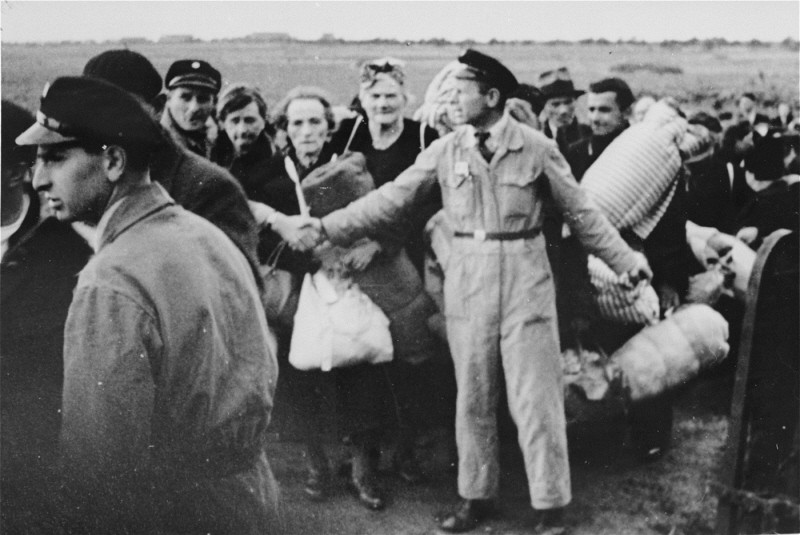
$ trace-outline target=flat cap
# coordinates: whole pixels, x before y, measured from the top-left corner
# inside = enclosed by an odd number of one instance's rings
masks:
[[[504,96],[508,96],[517,89],[519,84],[513,73],[499,61],[496,59],[473,49],[466,49],[458,58],[458,62],[466,67],[459,73],[454,74],[456,78],[478,80],[487,83],[492,87],[497,88]]]
[[[221,74],[208,63],[202,60],[192,59],[186,59],[174,62],[169,68],[165,80],[166,88],[169,90],[179,87],[199,87],[209,89],[216,94],[220,91],[221,85]]]
[[[61,143],[76,140],[95,142],[101,144],[128,146],[156,147],[162,138],[160,129],[134,97],[122,88],[99,78],[83,77],[61,77],[45,85],[35,123],[16,139],[17,145],[41,145]]]
[[[106,51],[91,58],[84,67],[83,75],[101,78],[117,85],[128,91],[141,97],[148,102],[153,101],[161,92],[163,84],[162,78],[151,62],[143,55],[135,51],[124,49]]]

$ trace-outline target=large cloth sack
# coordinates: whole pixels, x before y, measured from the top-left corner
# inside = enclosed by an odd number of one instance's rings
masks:
[[[588,261],[588,269],[592,285],[596,291],[594,298],[601,317],[611,322],[633,325],[653,325],[659,320],[659,299],[652,285],[644,281],[632,287],[628,284],[607,265],[601,259],[589,254]]]
[[[331,281],[321,272],[305,275],[301,291],[290,345],[289,362],[299,370],[319,369],[326,372],[336,367],[344,367],[364,363],[378,364],[392,360],[393,348],[388,318],[356,285],[346,281]]]
[[[681,144],[689,128],[688,122],[679,116],[676,110],[666,102],[660,100],[649,109],[642,122],[631,126],[624,131],[611,143],[586,172],[581,182],[582,186],[615,228],[632,230],[642,239],[646,239],[665,212],[675,192],[676,180],[682,164]]]
[[[707,305],[693,304],[682,308],[656,325],[645,328],[627,342],[610,357],[609,367],[613,376],[621,376],[622,384],[632,401],[647,399],[664,393],[696,377],[700,371],[718,363],[726,357],[729,351],[728,338],[728,324],[720,314]]]
[[[301,183],[302,192],[307,203],[312,217],[321,218],[336,210],[346,206],[375,188],[374,181],[367,169],[365,158],[362,153],[352,152],[347,152],[330,162],[319,167],[310,173]]]

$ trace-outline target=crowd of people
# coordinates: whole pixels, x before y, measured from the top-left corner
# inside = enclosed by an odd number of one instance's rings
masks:
[[[446,404],[457,455],[458,503],[436,523],[443,532],[471,531],[496,511],[499,486],[498,400],[505,397],[518,437],[530,493],[532,533],[566,533],[565,508],[571,501],[561,351],[593,343],[610,354],[644,327],[600,317],[586,262],[592,254],[631,284],[649,281],[657,294],[660,317],[697,297],[696,276],[704,271],[687,242],[686,221],[734,235],[755,249],[774,229],[798,230],[800,109],[781,103],[774,118],[763,114],[755,94],[745,93],[732,110],[682,110],[674,99],[665,99],[707,139],[703,151],[686,156],[673,189],[647,238],[613,226],[580,184],[585,174],[614,141],[661,100],[613,76],[577,89],[566,66],[546,71],[534,83],[521,83],[500,60],[468,49],[434,79],[422,107],[409,119],[405,63],[390,57],[362,64],[351,104],[337,106],[322,87],[297,86],[272,106],[253,84],[235,82],[202,59],[179,59],[161,76],[147,57],[130,50],[109,50],[88,60],[82,74],[64,75],[46,84],[36,113],[2,100],[2,530],[9,533],[278,533],[283,527],[279,487],[267,460],[266,445],[277,385],[291,374],[307,468],[303,491],[311,500],[325,500],[338,470],[325,448],[323,406],[332,402],[348,456],[344,472],[354,497],[370,511],[386,507],[386,490],[378,484],[377,469],[388,440],[393,473],[412,485],[426,482],[415,447],[432,406]],[[287,359],[293,335],[292,316],[304,276],[321,270],[353,282],[388,317],[393,349],[391,362],[305,371],[291,370]],[[640,457],[655,461],[671,446],[672,398],[670,393],[629,406],[631,433]],[[326,213],[309,212],[302,185],[326,177],[340,164],[370,177],[368,193],[353,198],[351,181],[328,180],[324,194],[348,200]],[[442,300],[426,292],[432,252],[429,221],[447,222],[449,253],[435,258],[444,277]],[[713,303],[729,320],[733,339],[741,326],[742,304],[723,298]],[[585,95],[586,125],[579,121],[575,105]],[[443,333],[431,327],[437,311],[445,317]],[[452,396],[442,395],[449,379],[456,385]],[[327,399],[325,382],[332,382],[335,400]],[[283,292],[279,310],[268,296]],[[432,368],[446,354],[452,366]]]

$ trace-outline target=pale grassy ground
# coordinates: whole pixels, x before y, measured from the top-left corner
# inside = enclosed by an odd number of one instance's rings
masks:
[[[675,418],[674,447],[661,460],[643,465],[633,455],[628,444],[625,425],[619,418],[585,424],[578,430],[571,428],[570,439],[573,501],[568,510],[568,520],[572,535],[703,535],[713,533],[717,499],[708,489],[709,482],[717,478],[727,430],[727,418],[719,412],[726,402],[721,381],[705,381],[679,397]],[[380,512],[367,511],[348,494],[341,479],[332,498],[324,503],[309,502],[302,493],[303,464],[300,444],[293,442],[273,442],[270,446],[271,461],[283,489],[291,534],[360,535],[418,535],[439,533],[435,526],[434,516],[456,500],[455,476],[448,468],[444,436],[430,448],[419,451],[431,480],[425,485],[413,487],[384,474],[381,481],[389,490],[389,508]],[[528,493],[520,457],[512,435],[506,433],[503,442],[500,506],[503,514],[480,527],[475,534],[520,535],[527,533],[525,521],[530,513]]]
[[[671,95],[686,103],[688,108],[709,107],[717,100],[728,102],[743,91],[754,91],[768,98],[797,99],[799,82],[797,52],[775,46],[768,48],[726,47],[707,51],[698,45],[670,49],[655,45],[590,45],[568,44],[550,46],[534,45],[476,45],[480,49],[504,61],[521,81],[535,83],[540,72],[563,64],[569,67],[577,87],[584,88],[591,82],[607,76],[619,75],[628,81],[635,93],[653,93],[660,96]],[[226,83],[247,82],[259,85],[271,106],[291,88],[300,84],[318,85],[328,89],[336,103],[348,104],[357,91],[359,62],[388,54],[408,61],[408,90],[420,101],[430,80],[448,62],[456,58],[461,50],[460,46],[334,44],[267,44],[197,43],[193,44],[147,44],[130,46],[151,59],[163,76],[173,60],[184,58],[205,58],[220,70]],[[35,109],[44,83],[59,75],[79,74],[89,57],[109,48],[121,48],[119,44],[47,45],[2,45],[2,92],[5,97]],[[682,68],[683,74],[657,74],[647,71],[622,74],[612,72],[614,66],[627,63],[649,64]]]

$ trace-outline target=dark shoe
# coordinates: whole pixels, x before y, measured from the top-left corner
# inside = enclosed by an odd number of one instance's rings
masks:
[[[321,501],[327,498],[330,486],[330,476],[327,470],[317,468],[313,467],[309,467],[304,489],[305,494],[311,499],[317,501]]]
[[[406,457],[395,457],[393,463],[393,471],[402,480],[409,484],[418,484],[424,481],[425,477],[419,465],[413,456],[408,456]]]
[[[565,535],[567,531],[564,519],[564,507],[544,510],[534,510],[533,534],[538,535]]]
[[[451,513],[444,516],[439,522],[438,526],[441,530],[452,533],[457,533],[469,531],[477,527],[480,523],[494,515],[496,511],[494,504],[491,500],[476,500],[462,499]]]
[[[365,507],[371,510],[380,510],[384,508],[385,502],[383,497],[378,489],[374,484],[371,477],[358,478],[352,476],[348,481],[348,488],[359,500]]]

